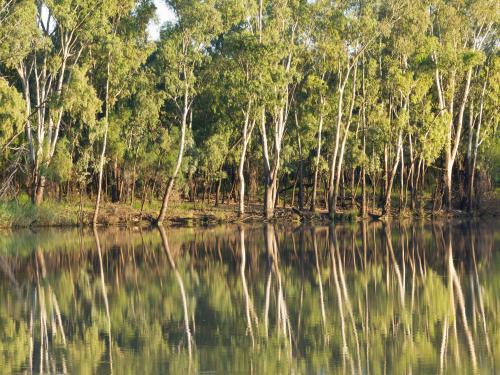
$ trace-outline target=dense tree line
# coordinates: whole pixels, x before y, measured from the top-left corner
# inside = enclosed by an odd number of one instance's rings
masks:
[[[256,0],[167,0],[177,20],[163,26],[159,41],[151,41],[146,30],[156,11],[151,0],[0,0],[0,196],[5,200],[26,191],[36,205],[48,197],[85,197],[96,200],[95,221],[101,199],[128,202],[162,199],[159,221],[165,217],[174,191],[184,200],[218,203],[235,200],[242,215],[249,200],[263,202],[265,216],[270,218],[279,203],[305,209],[327,208],[331,217],[343,209],[360,209],[362,215],[375,208],[389,214],[395,200],[399,209],[422,209],[426,197],[433,209],[478,208],[481,193],[499,179],[498,111],[500,92],[500,66],[498,37],[499,3],[493,0],[356,1]]]

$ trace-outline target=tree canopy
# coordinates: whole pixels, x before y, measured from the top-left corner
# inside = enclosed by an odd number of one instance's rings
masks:
[[[103,1],[46,0],[0,0],[0,199],[11,199],[23,191],[30,195],[34,205],[51,198],[80,196],[96,202],[95,222],[102,194],[104,201],[135,203],[134,199],[162,202],[158,222],[166,218],[170,199],[218,203],[239,202],[236,209],[242,216],[249,202],[262,203],[264,216],[271,219],[280,205],[327,210],[331,218],[345,211],[360,211],[364,217],[369,210],[387,214],[408,209],[477,209],[482,198],[500,182],[498,124],[500,61],[498,40],[500,5],[492,0],[371,1],[283,0],[165,0],[177,18],[162,27],[159,40],[151,41],[146,28],[156,15],[152,0]]]

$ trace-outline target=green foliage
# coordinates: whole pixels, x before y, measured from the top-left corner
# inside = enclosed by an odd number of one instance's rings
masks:
[[[228,145],[227,134],[220,133],[212,136],[204,142],[204,146],[201,152],[202,154],[202,159],[199,167],[202,171],[206,173],[209,178],[216,178],[223,177],[218,175],[220,169],[225,161],[225,157],[228,152]]]
[[[80,121],[87,126],[92,127],[96,125],[96,116],[99,112],[102,104],[97,95],[95,88],[91,84],[87,76],[89,68],[77,66],[71,70],[71,78],[64,92],[64,97],[62,105],[65,107],[70,117],[74,121]]]
[[[439,157],[447,141],[447,132],[450,120],[450,117],[448,113],[434,118],[426,127],[427,131],[427,135],[424,142],[422,144],[422,154],[425,161],[430,164]]]
[[[78,215],[78,207],[73,204],[46,203],[36,206],[32,203],[30,197],[26,195],[21,195],[19,199],[10,201],[0,202],[0,228],[5,228],[28,227],[33,225],[42,227],[49,226],[75,226],[79,224]]]
[[[72,176],[72,170],[73,166],[69,143],[67,139],[63,138],[58,142],[55,153],[51,161],[47,171],[47,177],[51,180],[58,183],[63,183],[69,181]]]
[[[40,31],[37,27],[34,21],[36,17],[37,10],[35,2],[28,0],[21,0],[19,1],[7,1],[0,3],[0,63],[4,64],[9,68],[15,68],[32,50],[34,45],[42,45],[43,42],[40,35]]]
[[[21,94],[17,91],[15,87],[9,85],[7,81],[0,76],[0,150],[6,141],[7,141],[21,129],[23,128],[26,114],[25,111],[25,104]]]
[[[467,183],[461,181],[476,151],[476,169],[491,174],[497,182],[497,139],[499,98],[498,6],[494,0],[406,2],[391,0],[328,1],[282,0],[165,0],[176,19],[162,26],[159,41],[149,40],[148,26],[155,16],[154,0],[43,0],[0,1],[0,196],[10,198],[21,192],[33,193],[46,178],[59,184],[67,182],[64,194],[94,194],[105,139],[103,173],[107,194],[122,202],[141,194],[152,202],[162,196],[168,178],[173,176],[182,199],[196,200],[215,180],[223,180],[218,191],[237,199],[238,171],[245,123],[249,132],[243,174],[252,196],[262,191],[262,181],[273,180],[286,197],[289,187],[306,186],[305,198],[310,199],[310,186],[318,165],[319,197],[350,170],[358,180],[363,170],[369,174],[368,185],[383,184],[385,191],[392,169],[396,171],[393,181],[406,180],[403,189],[409,190],[417,175],[432,165],[429,178],[417,188],[424,191],[439,175],[443,163],[452,166],[455,201],[466,202]],[[186,142],[178,175],[174,176],[181,142],[181,129],[186,129]],[[403,172],[399,168],[398,154],[405,161]],[[340,162],[339,173],[331,168]],[[47,184],[46,193],[57,185]]]
[[[484,162],[484,168],[487,169],[496,183],[496,184],[500,183],[500,139],[497,135],[488,145],[484,152],[483,158]]]

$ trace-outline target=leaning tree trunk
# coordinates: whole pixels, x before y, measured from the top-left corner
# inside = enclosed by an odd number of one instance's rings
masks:
[[[407,188],[409,184],[410,194],[410,209],[413,210],[415,209],[415,169],[416,159],[414,155],[413,148],[413,143],[412,138],[410,133],[409,135],[409,163],[410,163],[408,175],[407,180]]]
[[[273,135],[274,147],[272,167],[271,166],[270,153],[267,140],[266,111],[266,107],[262,108],[261,130],[263,153],[264,158],[265,186],[264,211],[265,219],[271,219],[274,215],[275,202],[278,196],[277,193],[278,179],[282,142],[289,112],[290,102],[290,92],[288,84],[279,87],[275,87],[275,89],[282,91],[283,97],[281,105],[275,108],[273,121],[274,123]],[[286,61],[285,72],[287,73],[290,71],[292,59],[292,53],[290,52]],[[292,41],[294,37],[294,32],[292,32]],[[260,2],[260,7],[262,10],[262,2]],[[259,16],[260,22],[262,18]]]
[[[453,88],[450,100],[448,112],[450,116],[450,119],[448,127],[445,157],[445,172],[444,176],[445,188],[445,202],[448,210],[452,210],[452,177],[453,169],[456,158],[458,152],[458,148],[460,143],[465,107],[467,103],[472,75],[472,67],[467,72],[463,95],[458,114],[457,115],[457,127],[454,126],[454,111],[453,109],[455,93],[455,71],[452,75],[451,80],[451,87]],[[438,91],[440,95],[440,103],[441,109],[444,108],[444,94],[442,94],[440,85],[438,87]],[[439,74],[437,74],[437,81],[439,78]]]
[[[297,182],[298,177],[299,183],[299,195],[298,202],[299,210],[303,210],[304,206],[304,183],[303,179],[304,175],[304,161],[302,149],[302,144],[299,129],[299,124],[298,119],[297,112],[295,112],[295,119],[297,134],[297,140],[299,155],[299,166],[296,180],[295,180],[293,189],[292,200],[292,206],[294,205],[295,189]]]
[[[315,161],[315,169],[314,174],[313,187],[311,201],[311,211],[314,212],[316,211],[316,204],[317,188],[319,171],[319,167],[321,155],[322,133],[324,117],[322,112],[320,115],[318,130],[317,145],[317,149]],[[323,99],[320,100],[323,102]]]
[[[247,110],[245,114],[244,126],[243,131],[242,147],[239,166],[238,171],[238,175],[240,184],[239,199],[239,210],[238,212],[239,216],[243,216],[245,212],[245,184],[244,169],[244,165],[246,158],[246,154],[248,145],[250,141],[252,132],[255,125],[255,119],[250,125],[250,110],[251,104],[249,101]]]
[[[72,34],[61,40],[61,61],[56,72],[49,73],[46,55],[40,62],[36,53],[20,62],[17,69],[22,85],[27,119],[25,125],[28,144],[29,158],[33,171],[32,201],[36,205],[42,204],[46,181],[45,171],[54,156],[56,146],[59,136],[60,126],[62,122],[63,106],[52,107],[53,101],[48,100],[52,97],[60,99],[63,92],[65,77],[69,77],[67,66],[68,60],[72,52],[71,48],[74,44],[74,35]],[[30,118],[36,118],[37,128],[35,132],[32,131],[32,124]],[[30,76],[34,71],[34,86],[32,91],[30,88]],[[36,98],[35,109],[32,113],[31,101]],[[56,81],[57,75],[57,83],[53,88],[52,83]],[[32,63],[27,62],[32,58]],[[38,66],[39,62],[42,66]]]
[[[334,218],[336,206],[335,197],[335,179],[337,172],[336,166],[340,140],[340,135],[343,112],[343,100],[345,89],[347,83],[352,69],[357,60],[354,60],[354,62],[348,66],[344,76],[342,76],[342,70],[339,69],[338,95],[338,103],[336,127],[335,143],[330,165],[330,174],[328,184],[328,212],[331,219]]]
[[[330,173],[328,193],[328,210],[330,218],[333,219],[335,212],[335,184],[336,168],[337,156],[339,148],[340,138],[340,131],[342,119],[342,110],[344,87],[339,85],[339,89],[338,108],[336,130],[335,141],[333,153],[331,160],[330,167]]]
[[[333,206],[334,214],[336,211],[338,197],[344,157],[346,143],[349,135],[349,130],[351,125],[352,115],[356,97],[356,86],[357,68],[356,64],[354,68],[353,79],[353,83],[351,101],[349,109],[349,112],[344,132],[337,164],[336,179],[334,189]],[[341,121],[341,118],[338,120]]]
[[[310,208],[312,212],[316,212],[316,201],[318,180],[320,159],[321,157],[322,133],[324,118],[323,112],[324,100],[323,95],[320,98],[320,114],[317,137],[317,148],[315,160],[314,170],[313,187],[311,199],[311,204]]]
[[[184,105],[181,123],[181,136],[179,148],[179,151],[175,168],[167,183],[167,187],[164,194],[161,207],[160,212],[156,220],[157,223],[161,223],[165,220],[166,213],[168,206],[169,199],[174,186],[175,180],[179,172],[182,162],[185,144],[185,139],[187,123],[187,117],[189,110],[189,106],[188,87],[186,83],[184,98]]]
[[[473,207],[473,198],[475,177],[475,173],[477,161],[479,145],[483,142],[480,138],[483,113],[484,103],[484,96],[486,88],[486,80],[482,92],[481,96],[481,100],[479,113],[478,124],[477,123],[475,138],[473,152],[472,161],[470,169],[470,174],[468,188],[468,211],[472,213]]]
[[[107,75],[106,83],[105,100],[105,129],[102,149],[100,157],[99,168],[98,187],[95,208],[92,222],[94,226],[97,225],[100,203],[102,187],[102,181],[106,149],[107,143],[107,139],[109,127],[109,104],[110,66],[110,55],[108,52]]]

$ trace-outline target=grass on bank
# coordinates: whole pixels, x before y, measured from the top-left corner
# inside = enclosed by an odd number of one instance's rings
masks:
[[[4,202],[0,202],[0,227],[27,227],[32,225],[41,226],[54,226],[77,225],[79,221],[79,211],[78,206],[66,203],[44,202],[40,206],[36,206],[29,200],[20,199]]]
[[[89,199],[83,200],[81,209],[79,200],[63,200],[59,201],[47,200],[38,206],[34,205],[27,194],[21,194],[18,198],[7,201],[0,201],[0,228],[24,227],[35,226],[39,227],[48,226],[74,226],[91,223],[95,202]],[[217,222],[231,221],[237,216],[233,206],[224,206],[216,207],[212,204],[199,202],[195,203],[187,202],[171,202],[168,209],[167,224],[182,224],[187,225],[197,223],[203,224],[204,221]],[[141,202],[137,200],[133,204],[102,202],[99,217],[99,223],[107,225],[120,225],[137,222],[141,212]],[[159,211],[161,202],[157,201],[145,202],[142,212],[144,217],[156,217]]]
[[[91,223],[95,203],[93,199],[83,199],[81,210],[79,197],[71,197],[60,201],[48,199],[39,206],[33,205],[27,193],[22,193],[15,199],[8,201],[0,201],[0,228],[22,227],[37,226],[77,226],[82,224],[87,225]],[[232,202],[215,207],[213,200],[209,202],[188,202],[174,199],[169,205],[167,218],[164,224],[178,226],[194,226],[221,223],[235,222],[239,221],[236,203]],[[99,224],[110,225],[137,225],[140,220],[141,202],[138,198],[132,203],[120,203],[102,202],[99,217]],[[416,217],[423,218],[432,215],[430,203],[432,198],[430,193],[426,192],[425,196],[420,199],[421,206],[419,210],[411,210],[407,207],[401,211],[397,211],[398,199],[398,194],[393,193],[393,199],[394,215],[401,217]],[[482,210],[476,214],[500,215],[500,187],[483,197]],[[158,200],[147,200],[142,210],[144,225],[148,224],[147,218],[156,218],[162,203]],[[358,208],[346,208],[338,213],[335,218],[337,222],[353,223],[360,219]],[[262,208],[260,204],[255,203],[247,203],[247,218],[261,218]],[[287,208],[290,208],[291,199],[287,199]],[[372,212],[372,203],[369,203],[368,211]],[[380,213],[378,207],[374,212]],[[278,206],[282,208],[282,200]]]

